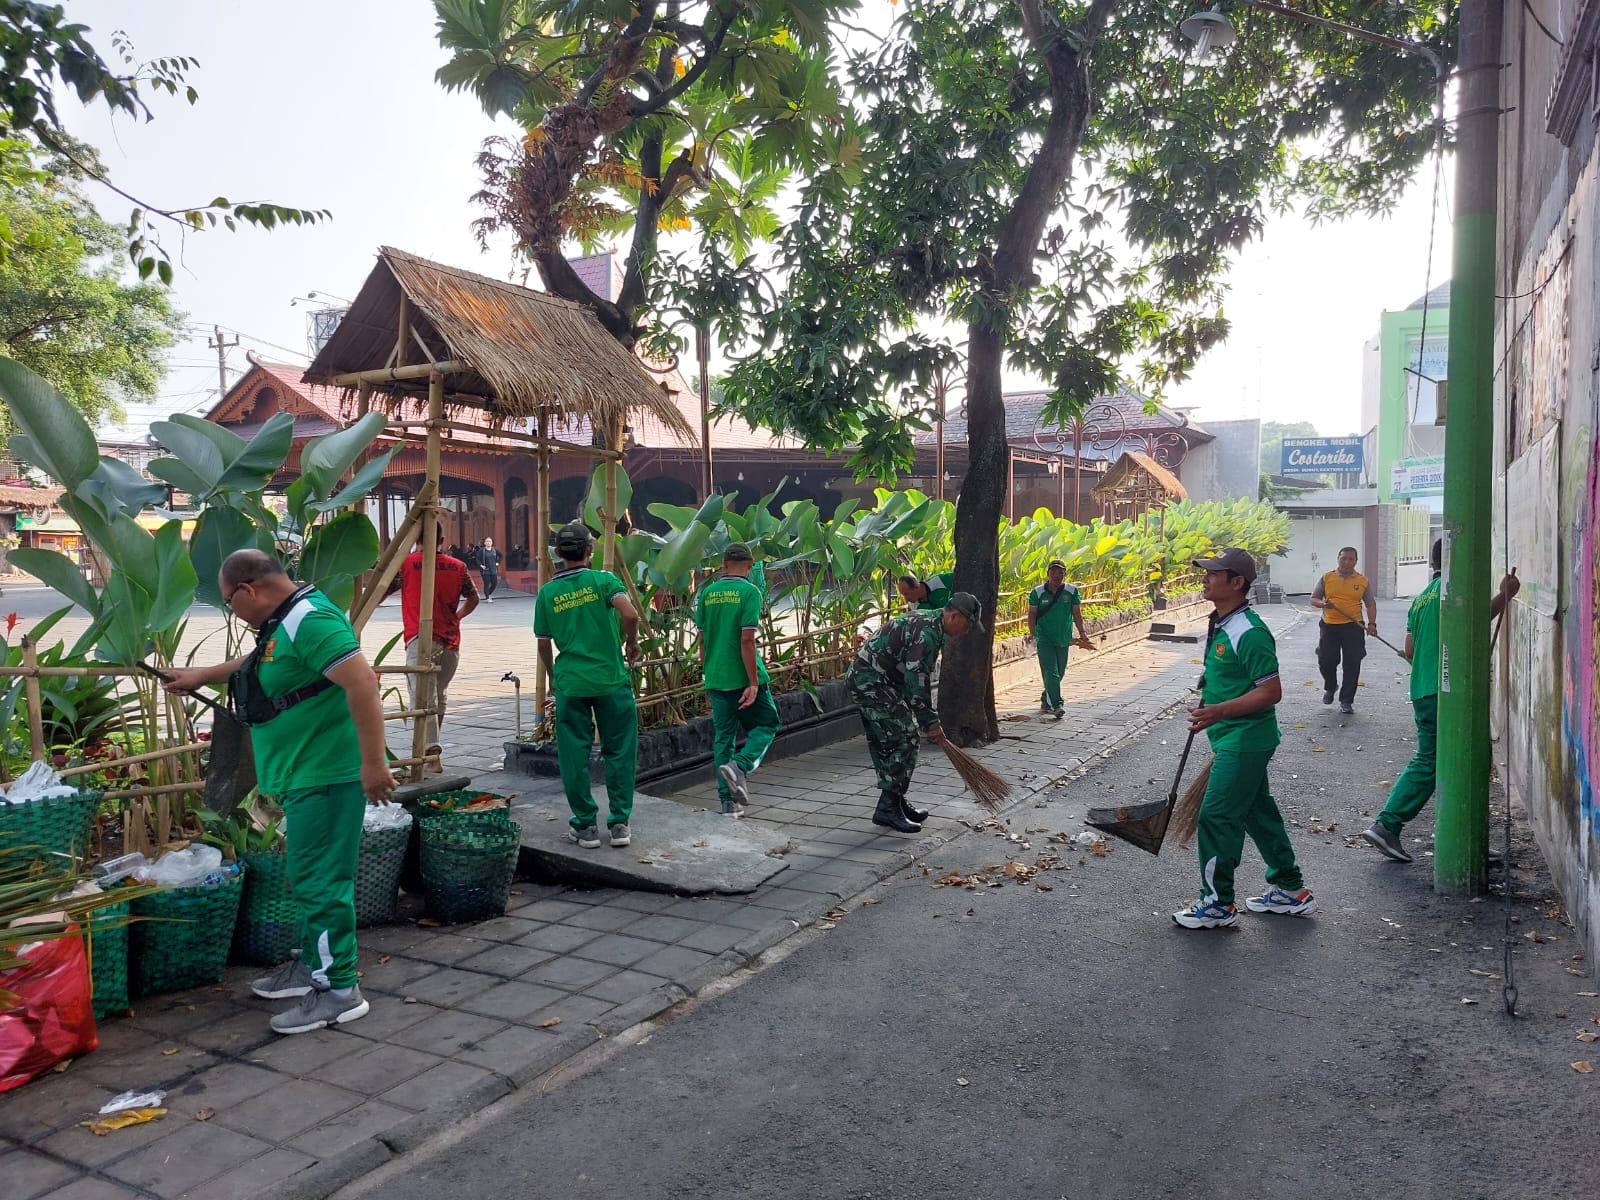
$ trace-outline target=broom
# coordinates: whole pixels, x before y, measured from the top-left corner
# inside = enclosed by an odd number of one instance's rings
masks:
[[[1010,796],[1013,789],[1010,782],[947,739],[939,743],[968,791],[972,793],[977,803],[988,811],[994,811]]]
[[[1190,784],[1175,807],[1168,828],[1169,835],[1175,836],[1180,847],[1188,848],[1197,830],[1198,815],[1208,784],[1212,765],[1209,761]]]

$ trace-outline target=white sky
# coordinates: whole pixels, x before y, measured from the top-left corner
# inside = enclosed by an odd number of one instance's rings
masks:
[[[500,278],[518,270],[504,242],[480,254],[470,227],[479,179],[474,160],[482,141],[497,130],[469,96],[446,94],[432,79],[442,61],[430,0],[281,0],[269,6],[174,0],[134,6],[115,0],[67,0],[68,16],[89,26],[104,54],[113,29],[127,30],[141,59],[180,53],[201,62],[191,78],[201,97],[192,109],[179,98],[153,97],[157,120],[143,126],[78,109],[68,124],[99,147],[117,184],[154,206],[177,208],[219,196],[333,210],[333,221],[312,227],[206,233],[181,242],[175,226],[164,239],[176,261],[175,301],[188,314],[194,337],[175,348],[161,399],[166,411],[196,408],[216,399],[216,354],[205,346],[214,324],[242,341],[228,356],[235,380],[249,348],[278,361],[305,362],[307,304],[289,305],[309,291],[353,298],[382,243]],[[1196,419],[1311,420],[1325,436],[1359,433],[1362,344],[1376,332],[1381,310],[1403,308],[1424,292],[1432,174],[1386,219],[1316,227],[1294,217],[1274,219],[1265,238],[1242,255],[1226,307],[1234,332],[1167,401],[1197,409]],[[1441,211],[1431,279],[1436,286],[1449,272],[1449,228]],[[106,219],[124,222],[132,205],[109,194],[98,199]]]

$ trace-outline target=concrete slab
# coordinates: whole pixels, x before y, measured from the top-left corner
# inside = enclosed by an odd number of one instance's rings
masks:
[[[511,815],[521,828],[524,862],[531,858],[541,873],[568,882],[688,895],[749,893],[787,867],[786,861],[767,852],[787,840],[782,834],[677,802],[636,793],[631,823],[632,844],[625,848],[580,849],[569,837],[565,799],[512,801]]]

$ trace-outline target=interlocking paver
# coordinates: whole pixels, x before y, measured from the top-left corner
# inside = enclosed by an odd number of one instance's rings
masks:
[[[108,1180],[86,1176],[41,1196],[37,1200],[143,1200],[143,1194]]]
[[[460,969],[495,975],[504,978],[514,978],[553,956],[553,952],[533,947],[512,944],[497,946],[460,961]]]
[[[605,932],[613,932],[629,926],[640,918],[633,910],[604,907],[593,907],[585,911],[565,919],[563,925]]]
[[[177,1197],[195,1186],[234,1170],[274,1149],[271,1143],[207,1122],[189,1122],[170,1137],[108,1165],[104,1172],[114,1179],[141,1188],[162,1197]]]
[[[519,941],[518,945],[557,953],[570,953],[601,935],[599,931],[572,926],[551,924],[528,935]]]
[[[286,1141],[325,1120],[359,1105],[363,1100],[363,1094],[332,1086],[326,1081],[293,1079],[236,1103],[219,1107],[212,1120],[215,1124],[273,1142]]]
[[[433,1010],[434,1015],[395,1034],[392,1040],[399,1044],[448,1056],[465,1047],[475,1047],[480,1041],[504,1028],[506,1022],[491,1016],[451,1009],[447,1010]]]
[[[30,1200],[41,1193],[61,1186],[77,1178],[81,1173],[76,1168],[32,1149],[22,1148],[0,1154],[0,1179],[4,1179],[7,1194],[15,1200]]]
[[[621,967],[636,962],[661,948],[660,943],[623,934],[606,934],[583,946],[581,953],[582,958]]]
[[[529,1015],[563,994],[559,990],[539,983],[520,981],[509,981],[494,985],[461,1001],[461,1006],[473,1012],[510,1021],[526,1021]]]
[[[320,1122],[289,1142],[288,1146],[314,1159],[326,1158],[341,1152],[365,1138],[378,1134],[409,1118],[411,1113],[399,1107],[374,1100],[359,1105],[329,1120]]]
[[[584,995],[613,1004],[624,1003],[668,982],[664,977],[633,970],[625,970],[612,975],[585,989]]]

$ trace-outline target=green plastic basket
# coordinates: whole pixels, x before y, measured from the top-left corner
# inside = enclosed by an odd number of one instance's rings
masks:
[[[363,830],[355,878],[355,901],[357,925],[363,927],[394,922],[397,918],[398,897],[401,875],[415,823],[401,828]]]
[[[42,854],[68,856],[77,863],[85,859],[92,845],[95,814],[100,800],[100,792],[80,791],[69,795],[12,803],[0,803],[0,842],[12,846],[24,845],[38,847]]]
[[[520,830],[505,817],[497,827],[485,822],[461,824],[429,820],[421,826],[421,873],[428,916],[449,923],[481,920],[505,914],[520,847]]]
[[[91,966],[93,1010],[96,1021],[114,1014],[124,1013],[130,1008],[129,985],[129,902],[124,901],[93,911],[88,918],[88,950]]]
[[[440,822],[459,827],[483,824],[493,828],[499,827],[508,816],[508,805],[473,812],[441,812],[426,805],[423,801],[451,798],[469,801],[483,795],[488,795],[501,800],[508,800],[504,795],[477,789],[459,789],[442,791],[407,799],[403,803],[416,817],[411,833],[405,862],[400,879],[400,886],[410,894],[425,890],[420,868],[421,848],[421,831],[424,824]]]
[[[214,984],[222,980],[244,889],[242,875],[228,874],[218,885],[168,888],[133,901],[132,915],[145,919],[134,923],[131,944],[131,972],[134,993],[144,995]]]
[[[286,853],[279,851],[246,852],[239,856],[244,872],[243,894],[233,940],[233,954],[236,959],[261,966],[272,966],[289,959],[291,950],[301,945],[303,924],[299,908],[291,896]]]

